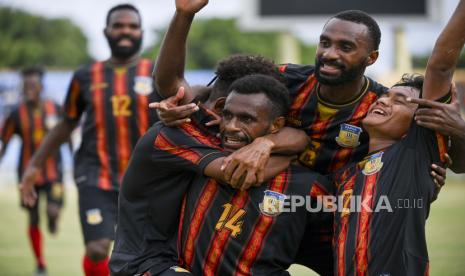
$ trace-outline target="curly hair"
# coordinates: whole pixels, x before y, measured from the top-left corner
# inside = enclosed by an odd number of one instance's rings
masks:
[[[44,74],[44,69],[40,66],[29,66],[31,67],[26,67],[21,70],[21,75],[24,77],[34,75],[36,75],[40,78],[38,79],[42,79]]]
[[[279,116],[285,116],[289,109],[291,101],[288,90],[284,84],[276,79],[268,75],[258,74],[252,74],[238,79],[232,83],[228,90],[229,92],[233,92],[239,94],[249,95],[254,94],[260,94],[262,93],[268,98],[270,106],[270,119],[273,119]]]
[[[359,10],[346,10],[348,11],[343,11],[330,18],[336,18],[342,20],[349,21],[354,23],[361,24],[365,25],[368,29],[369,35],[373,43],[373,49],[378,50],[381,39],[381,32],[378,24],[371,16],[364,12]]]
[[[406,73],[402,75],[401,80],[392,86],[393,87],[403,86],[410,87],[419,91],[419,95],[420,99],[422,96],[422,92],[424,80],[424,76],[420,74],[412,74]]]
[[[138,15],[140,23],[141,23],[142,20],[139,11],[134,5],[130,4],[120,4],[113,7],[107,12],[106,21],[106,26],[108,26],[110,22],[110,18],[113,12],[114,12],[122,10],[130,10],[134,12]]]
[[[277,65],[272,61],[260,55],[250,55],[236,54],[222,60],[217,64],[216,71],[217,79],[214,84],[212,92],[210,96],[211,98],[216,99],[220,97],[226,97],[230,85],[236,80],[248,75],[255,74],[261,74],[270,76],[282,82],[283,79]]]

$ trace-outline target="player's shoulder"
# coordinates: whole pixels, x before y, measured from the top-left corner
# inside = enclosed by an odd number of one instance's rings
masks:
[[[139,60],[137,64],[140,66],[145,66],[149,67],[149,68],[154,66],[154,64],[151,59],[146,58],[143,58],[139,59]]]
[[[80,78],[91,75],[94,69],[97,64],[102,64],[105,62],[101,61],[97,61],[93,60],[78,67],[74,72],[74,78]]]
[[[388,92],[389,88],[377,82],[371,78],[367,77],[368,82],[369,80],[369,85],[368,90],[376,94],[378,97]]]
[[[279,66],[279,71],[284,74],[285,77],[290,76],[301,77],[306,78],[310,75],[314,73],[315,69],[315,65],[306,65],[287,63],[289,64],[283,64]]]

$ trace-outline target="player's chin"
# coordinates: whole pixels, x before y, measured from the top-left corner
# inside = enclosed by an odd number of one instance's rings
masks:
[[[389,118],[385,117],[375,116],[369,115],[363,119],[362,124],[364,128],[376,128],[385,125],[389,120]]]

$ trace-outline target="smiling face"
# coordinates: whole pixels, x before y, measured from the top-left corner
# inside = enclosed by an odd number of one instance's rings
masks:
[[[142,39],[141,20],[139,14],[132,10],[128,9],[124,9],[120,10],[116,10],[112,12],[109,18],[108,24],[104,31],[106,37],[112,52],[112,56],[120,58],[129,58],[138,53],[142,43]]]
[[[23,88],[24,100],[28,103],[34,103],[38,102],[40,93],[41,92],[43,88],[41,78],[38,74],[31,74],[23,76]]]
[[[222,121],[220,127],[220,132],[224,149],[234,151],[252,142],[255,138],[263,136],[271,132],[273,127],[274,119],[272,115],[272,105],[264,93],[252,94],[239,94],[233,91],[227,98],[225,104],[222,114]]]
[[[363,75],[366,67],[374,63],[378,56],[378,52],[373,49],[373,43],[370,38],[367,26],[349,21],[333,18],[327,22],[320,37],[320,41],[317,49],[315,65],[315,73],[317,78],[320,83],[328,85],[337,85],[346,83],[354,80]]]
[[[376,136],[387,139],[398,140],[402,138],[407,132],[410,127],[417,105],[406,101],[407,97],[415,98],[419,98],[420,91],[414,88],[406,86],[397,86],[390,89],[388,93],[380,97],[369,109],[367,115],[362,122],[370,137]]]

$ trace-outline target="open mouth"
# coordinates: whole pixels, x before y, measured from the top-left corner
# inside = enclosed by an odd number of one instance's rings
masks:
[[[236,149],[240,148],[248,144],[247,139],[241,138],[243,137],[231,136],[223,136],[223,145],[225,148]]]
[[[320,67],[320,72],[327,75],[333,75],[340,74],[341,70],[342,72],[342,67],[338,65],[334,64],[332,64],[322,63]]]
[[[123,47],[131,47],[133,44],[132,40],[127,38],[124,38],[118,41],[118,46]]]

